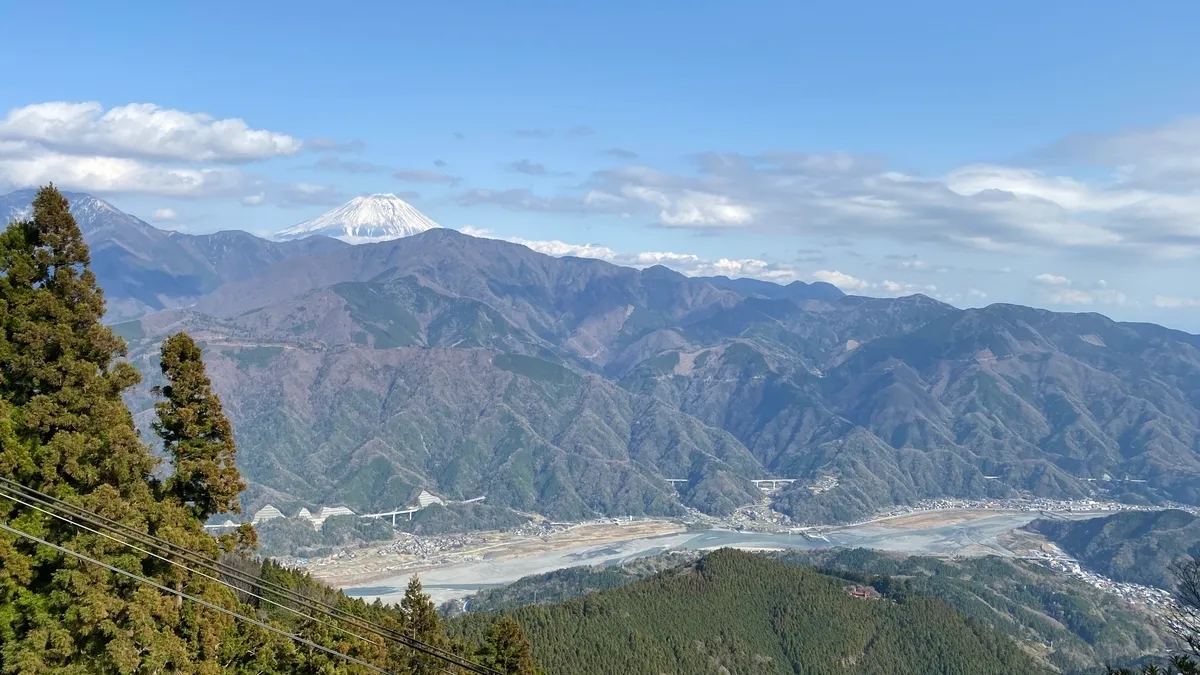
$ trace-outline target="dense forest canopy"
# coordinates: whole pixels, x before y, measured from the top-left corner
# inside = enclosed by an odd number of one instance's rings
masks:
[[[729,672],[734,675],[842,673],[943,673],[947,675],[1034,673],[1044,670],[1014,643],[977,621],[964,619],[943,602],[916,594],[898,598],[862,599],[851,596],[846,583],[803,567],[790,566],[757,554],[725,549],[711,553],[694,564],[668,570],[649,578],[554,605],[525,606],[510,612],[528,632],[536,659],[549,670],[583,675]],[[492,614],[469,614],[451,625],[462,636],[483,636]]]

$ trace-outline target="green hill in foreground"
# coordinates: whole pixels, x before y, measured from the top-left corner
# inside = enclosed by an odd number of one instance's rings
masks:
[[[863,674],[939,674],[970,675],[1036,673],[1043,670],[1015,644],[979,622],[964,618],[943,602],[922,596],[907,596],[897,602],[887,599],[861,599],[850,596],[844,581],[755,554],[721,549],[695,562],[622,587],[551,605],[526,606],[512,611],[533,642],[535,659],[550,673],[639,675],[724,673],[735,675],[850,673]],[[492,622],[493,614],[469,614],[452,623],[450,629],[468,638],[482,634]]]
[[[964,617],[982,622],[1014,640],[1045,665],[1070,674],[1164,652],[1175,642],[1165,624],[1146,608],[1033,563],[991,556],[950,560],[861,549],[834,549],[763,554],[792,566],[812,567],[823,573],[877,588],[891,597],[914,593],[942,600]],[[557,603],[588,594],[621,587],[697,560],[697,552],[678,551],[611,566],[574,567],[525,578],[506,586],[483,590],[468,599],[471,613],[512,611],[524,605]],[[461,613],[461,601],[441,608],[449,614]]]
[[[948,560],[921,556],[906,556],[864,549],[838,549],[822,551],[788,552],[779,556],[785,563],[814,566],[821,571],[861,583],[870,583],[891,595],[898,593],[916,593],[944,600],[964,616],[983,621],[997,631],[1016,640],[1040,658],[1067,673],[1151,654],[1163,654],[1175,641],[1164,623],[1146,608],[1036,564],[992,556]]]

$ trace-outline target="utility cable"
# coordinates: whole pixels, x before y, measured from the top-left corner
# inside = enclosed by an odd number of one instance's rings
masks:
[[[229,582],[189,567],[184,564],[117,538],[109,534],[75,522],[64,516],[46,510],[38,506],[30,504],[7,493],[8,488],[0,486],[0,496],[24,506],[63,521],[80,529],[100,536],[120,544],[138,552],[158,559],[196,575],[218,583],[237,592],[241,592],[303,618],[344,633],[372,645],[383,646],[383,644],[360,635],[335,624],[303,613],[296,609],[240,588]]]
[[[335,619],[341,620],[412,649],[434,658],[481,675],[499,675],[497,671],[464,658],[456,654],[374,623],[332,605],[308,598],[277,583],[261,580],[227,564],[215,561],[159,537],[142,532],[126,525],[5,478],[0,477],[0,482],[40,496],[29,498],[55,508],[61,508],[73,516],[140,541],[145,544],[184,558],[218,573],[229,576],[258,588],[267,589],[288,597],[296,603]]]
[[[98,566],[160,590],[194,602],[205,607],[259,627],[330,655],[371,670],[382,675],[392,675],[389,671],[357,658],[337,651],[319,644],[308,639],[268,624],[187,594],[120,568],[45,540],[0,522],[0,530],[19,536],[81,560]]]
[[[124,524],[6,478],[0,476],[0,483],[22,491],[22,496],[52,508],[63,510],[71,516],[138,541],[144,545],[160,549],[220,574],[260,589],[277,593],[311,610],[346,622],[434,658],[481,675],[501,675],[498,671],[389,628],[385,627],[324,602],[306,597],[279,584],[257,578],[225,563],[212,560],[162,538],[142,532]]]
[[[456,654],[377,624],[330,604],[309,598],[279,584],[254,577],[232,566],[211,559],[159,537],[142,532],[122,523],[2,477],[0,482],[38,496],[29,498],[52,507],[67,510],[71,515],[108,529],[113,529],[126,536],[181,557],[221,574],[229,576],[261,589],[268,589],[322,614],[354,624],[358,628],[370,631],[385,639],[391,639],[407,647],[482,675],[501,675],[498,671],[473,662]]]

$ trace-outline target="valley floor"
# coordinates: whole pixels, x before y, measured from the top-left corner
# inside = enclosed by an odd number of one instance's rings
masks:
[[[415,573],[424,579],[433,571],[462,564],[491,563],[551,555],[564,551],[602,547],[637,540],[649,540],[685,532],[685,527],[676,522],[657,520],[627,521],[623,520],[572,524],[531,533],[519,532],[491,532],[444,536],[428,538],[446,548],[431,555],[426,552],[410,552],[413,547],[405,544],[420,538],[402,533],[399,541],[366,547],[339,556],[303,565],[316,578],[337,587],[350,588],[383,581],[392,581],[401,573],[405,581]]]
[[[454,549],[425,555],[399,552],[413,549],[412,539],[369,548],[304,565],[317,578],[344,589],[351,595],[388,602],[398,601],[411,575],[418,574],[426,591],[438,602],[464,597],[482,588],[510,583],[525,576],[581,565],[607,565],[673,550],[709,550],[726,547],[753,550],[815,549],[836,547],[876,549],[911,554],[939,556],[997,555],[1007,557],[1051,559],[1062,555],[1035,536],[1017,530],[1043,513],[993,509],[943,509],[895,516],[850,526],[804,530],[749,531],[718,528],[692,532],[676,522],[648,520],[575,524],[534,536],[516,533],[484,533],[435,538]],[[1059,517],[1076,518],[1092,515],[1076,511],[1054,514]]]

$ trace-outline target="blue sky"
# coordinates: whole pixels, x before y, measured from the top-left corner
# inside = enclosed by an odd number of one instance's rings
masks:
[[[832,281],[849,292],[883,295],[923,292],[962,306],[1009,302],[1158,322],[1200,333],[1200,51],[1194,47],[1200,4],[1183,2],[1012,2],[988,8],[948,2],[764,3],[655,2],[237,3],[70,3],[5,7],[0,63],[0,190],[48,181],[96,194],[157,225],[197,232],[236,228],[268,234],[307,219],[357,194],[393,191],[445,226],[521,241],[543,251],[583,254],[641,266],[659,260],[689,273]]]

